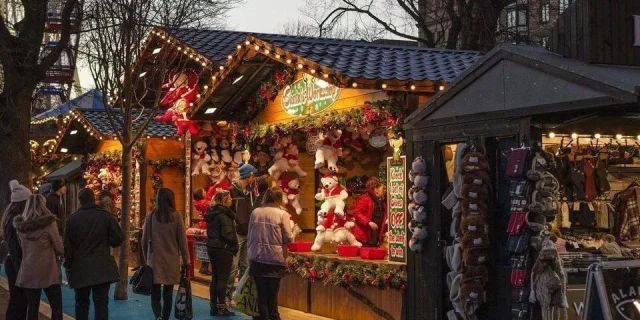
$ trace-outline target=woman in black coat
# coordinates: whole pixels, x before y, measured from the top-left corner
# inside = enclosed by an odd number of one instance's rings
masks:
[[[212,268],[212,280],[210,286],[210,299],[211,303],[210,316],[232,316],[234,314],[228,310],[226,303],[226,289],[231,270],[234,255],[238,252],[238,242],[235,225],[235,214],[230,208],[232,204],[232,199],[228,191],[218,191],[213,199],[210,207],[204,218],[207,223],[207,246]]]
[[[21,215],[25,209],[27,200],[31,194],[30,190],[20,184],[15,180],[10,181],[11,197],[11,202],[7,207],[2,217],[0,237],[6,241],[8,246],[8,254],[4,263],[5,269],[7,276],[9,288],[9,300],[8,307],[6,311],[6,320],[22,320],[26,319],[27,313],[27,299],[25,290],[15,285],[22,258],[22,249],[13,222],[14,218]]]

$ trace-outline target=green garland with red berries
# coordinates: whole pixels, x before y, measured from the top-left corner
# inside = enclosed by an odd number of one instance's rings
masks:
[[[407,284],[407,276],[406,271],[402,270],[396,266],[381,264],[370,263],[359,261],[342,261],[318,256],[290,254],[287,260],[287,271],[298,275],[310,281],[321,281],[325,284],[330,284],[342,287],[361,287],[368,286],[385,290],[391,289],[405,291]]]

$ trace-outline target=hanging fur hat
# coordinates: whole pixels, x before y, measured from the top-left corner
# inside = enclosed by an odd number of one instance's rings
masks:
[[[461,242],[462,247],[464,250],[472,248],[486,248],[488,245],[488,238],[486,234],[478,235],[470,233],[467,233],[462,237]]]
[[[479,152],[468,152],[462,160],[462,170],[467,173],[475,171],[488,171],[488,164],[487,159],[485,155]]]
[[[461,219],[460,228],[460,233],[465,234],[470,233],[478,235],[487,234],[486,226],[484,216],[478,215],[469,215]]]
[[[464,199],[461,201],[461,205],[463,217],[469,215],[480,215],[485,216],[487,212],[487,205],[485,201],[474,199]]]
[[[488,272],[489,274],[488,268],[486,264],[479,265],[473,265],[465,266],[463,271],[462,284],[470,283],[468,282],[472,281],[481,283],[484,285],[488,279]]]
[[[463,265],[468,266],[478,265],[482,264],[486,264],[488,261],[488,248],[470,248],[463,251],[463,258],[462,256]]]
[[[467,146],[464,142],[457,145],[454,163],[454,167],[453,188],[456,197],[461,198],[461,192],[463,177],[462,172],[462,164],[464,156],[466,152]]]
[[[487,187],[483,185],[468,184],[464,183],[462,187],[462,194],[463,198],[469,199],[480,200],[486,200],[488,196],[488,191]]]
[[[485,171],[474,171],[464,174],[463,181],[464,184],[488,186],[490,185],[490,179],[488,173]]]
[[[481,284],[474,282],[470,283],[461,285],[460,290],[460,298],[465,315],[470,316],[475,314],[479,307],[485,300],[485,293],[484,288]]]

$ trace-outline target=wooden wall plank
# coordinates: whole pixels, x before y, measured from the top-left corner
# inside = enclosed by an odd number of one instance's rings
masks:
[[[622,62],[626,53],[626,49],[621,41],[621,34],[624,34],[625,19],[620,19],[620,21],[611,22],[609,23],[611,32],[611,44],[612,48],[617,48],[614,50],[612,50],[612,63],[617,64]],[[618,1],[611,1],[611,17],[621,17],[626,14],[621,10],[622,1],[616,0]]]
[[[578,39],[577,24],[578,9],[576,5],[569,5],[570,21],[570,28],[569,28],[571,40],[570,39],[571,46],[570,51],[571,49],[571,56],[576,58],[580,43]]]

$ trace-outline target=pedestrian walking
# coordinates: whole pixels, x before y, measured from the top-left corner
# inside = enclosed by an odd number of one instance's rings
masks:
[[[153,269],[153,288],[151,296],[151,306],[157,320],[169,320],[173,303],[173,291],[174,285],[179,284],[181,273],[179,262],[182,257],[183,270],[187,270],[189,266],[189,258],[184,225],[181,215],[175,210],[175,195],[170,189],[160,188],[156,197],[156,208],[145,218],[142,240],[143,250],[147,265]]]
[[[293,241],[293,235],[290,225],[290,216],[286,209],[285,194],[279,189],[266,190],[263,206],[256,209],[252,212],[249,225],[248,242],[248,249],[250,265],[249,274],[255,278],[256,285],[258,292],[258,308],[260,316],[253,318],[267,320],[280,320],[278,309],[278,294],[281,278],[285,276],[286,256],[286,250],[285,245]]]
[[[63,242],[58,230],[57,219],[46,207],[46,199],[41,195],[37,194],[29,196],[24,213],[15,217],[13,221],[22,248],[22,258],[16,281],[17,286],[25,289],[27,298],[27,320],[37,320],[39,316],[40,297],[43,289],[47,297],[51,308],[51,320],[63,320],[62,305],[61,274],[58,256],[63,255]]]
[[[52,183],[52,188],[49,193],[46,197],[46,206],[49,211],[58,219],[58,226],[60,235],[63,236],[64,234],[64,229],[66,221],[66,210],[62,198],[67,190],[66,182],[63,180],[57,180]]]
[[[80,208],[67,219],[64,238],[65,254],[64,266],[67,274],[69,285],[75,292],[75,311],[77,320],[89,320],[90,296],[93,295],[94,308],[96,320],[107,320],[109,316],[108,308],[109,300],[108,294],[111,284],[116,282],[120,279],[116,263],[110,252],[110,248],[120,247],[124,240],[124,235],[115,218],[107,211],[97,207],[95,203],[95,196],[92,190],[84,188],[79,192],[78,197]]]
[[[233,183],[229,191],[233,202],[231,207],[234,211],[236,215],[236,227],[238,238],[238,253],[234,256],[231,274],[228,281],[227,294],[227,298],[231,306],[233,306],[232,296],[235,289],[235,281],[236,277],[241,277],[248,266],[247,249],[247,245],[246,238],[248,233],[249,221],[255,198],[253,192],[252,188],[255,182],[255,174],[258,170],[250,164],[242,164],[238,171],[239,175],[239,179]]]
[[[225,317],[235,315],[228,308],[226,301],[226,288],[230,275],[234,256],[238,251],[238,239],[235,226],[235,214],[230,208],[233,202],[229,191],[218,191],[212,200],[211,205],[205,217],[207,224],[207,247],[212,267],[212,278],[210,286],[210,315]]]
[[[13,223],[15,218],[21,215],[25,211],[27,201],[32,192],[27,188],[21,185],[15,180],[10,181],[11,201],[5,210],[1,220],[0,238],[4,239],[7,243],[8,249],[8,254],[4,263],[9,289],[9,300],[6,315],[6,320],[25,320],[27,313],[27,299],[25,290],[16,286],[16,280],[20,268],[22,257],[22,251],[16,230]]]

